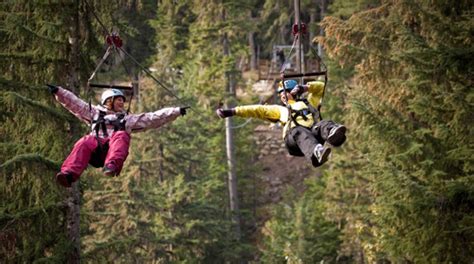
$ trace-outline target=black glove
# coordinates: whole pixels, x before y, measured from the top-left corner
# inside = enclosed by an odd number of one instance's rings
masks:
[[[304,91],[305,90],[303,85],[299,85],[299,83],[295,88],[291,90],[290,94],[294,96],[296,96],[301,95]]]
[[[186,107],[180,107],[180,113],[182,116],[186,115],[186,109],[191,108],[188,106],[184,106]]]
[[[219,108],[216,110],[216,114],[221,118],[225,118],[230,117],[234,115],[235,115],[235,110],[233,109],[225,109]]]
[[[54,94],[58,91],[58,87],[54,85],[49,84],[45,84],[47,85],[50,92],[50,93]]]

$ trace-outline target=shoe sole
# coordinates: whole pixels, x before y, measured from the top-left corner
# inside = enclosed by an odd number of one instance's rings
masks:
[[[345,126],[340,126],[328,136],[327,142],[332,145],[335,146],[339,146],[343,144],[345,140],[345,136],[346,128]]]
[[[321,165],[325,163],[328,159],[331,152],[331,148],[325,148],[325,150],[324,150],[320,159],[318,159],[318,161]]]
[[[111,171],[112,172],[104,172],[104,175],[108,177],[115,177],[117,174],[115,172]]]

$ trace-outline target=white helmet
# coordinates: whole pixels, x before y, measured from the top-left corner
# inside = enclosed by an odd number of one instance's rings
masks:
[[[104,91],[101,96],[101,104],[104,105],[107,99],[112,98],[110,97],[115,97],[119,96],[122,97],[126,102],[126,98],[122,91],[117,89],[110,89],[105,91]]]

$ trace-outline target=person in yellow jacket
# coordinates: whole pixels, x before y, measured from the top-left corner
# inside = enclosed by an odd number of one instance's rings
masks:
[[[254,105],[240,106],[230,109],[224,109],[220,108],[216,110],[216,114],[221,118],[225,118],[233,116],[256,118],[273,122],[279,122],[284,125],[283,136],[286,146],[290,155],[297,156],[304,156],[311,162],[314,167],[320,166],[326,162],[331,152],[331,146],[338,147],[342,145],[346,139],[345,133],[347,128],[330,120],[318,120],[320,116],[317,109],[324,92],[324,83],[320,81],[309,82],[305,85],[300,85],[294,80],[286,80],[284,85],[280,82],[278,92],[281,100],[284,106],[278,105]],[[307,99],[300,99],[300,95],[307,93]]]

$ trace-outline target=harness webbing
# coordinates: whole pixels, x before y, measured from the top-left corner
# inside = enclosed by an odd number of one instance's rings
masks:
[[[290,122],[294,122],[296,125],[301,126],[296,120],[298,116],[301,116],[305,121],[308,120],[307,116],[310,112],[313,118],[313,122],[316,123],[318,119],[321,115],[320,115],[318,110],[311,105],[307,100],[305,97],[304,99],[296,100],[303,102],[307,107],[307,109],[293,110],[289,104],[288,103],[289,114],[291,118]],[[319,119],[320,121],[323,119]]]
[[[122,113],[116,114],[116,119],[114,120],[109,120],[105,119],[106,113],[105,111],[99,111],[99,114],[97,118],[91,122],[96,125],[95,126],[92,130],[96,132],[96,137],[99,137],[99,132],[101,129],[104,136],[104,137],[108,137],[109,136],[107,130],[107,125],[112,125],[114,128],[114,132],[119,131],[125,130],[125,123],[126,123],[124,119],[126,114]]]
[[[93,124],[95,124],[94,130],[95,130],[97,139],[99,136],[99,130],[102,130],[104,137],[108,137],[107,129],[106,124],[104,117],[105,117],[106,113],[105,111],[99,111],[99,115],[97,119],[92,121]]]

